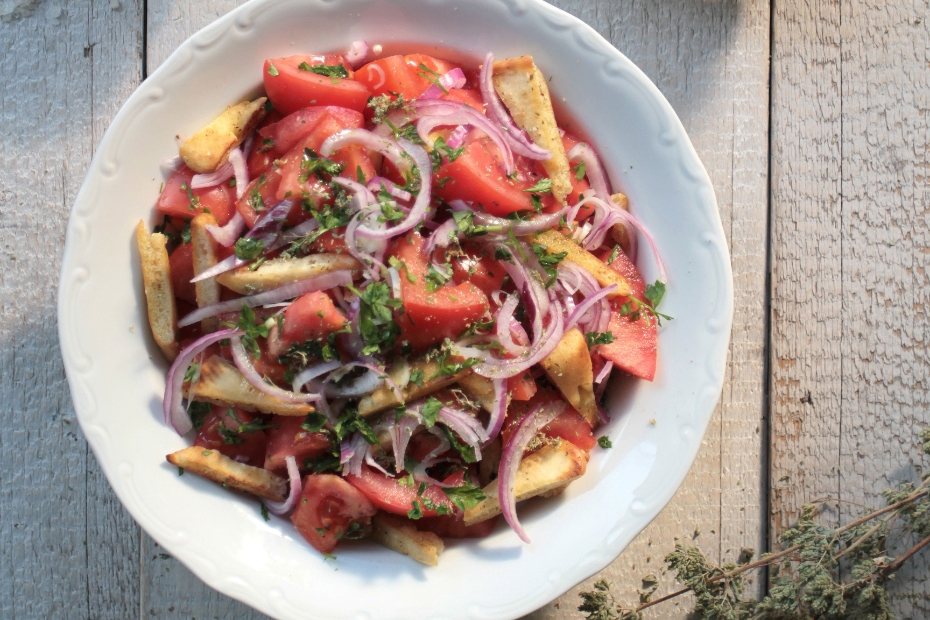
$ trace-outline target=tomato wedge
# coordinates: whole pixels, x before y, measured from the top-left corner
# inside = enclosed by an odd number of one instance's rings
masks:
[[[288,57],[266,60],[263,69],[263,79],[266,92],[275,108],[284,114],[290,114],[300,109],[314,105],[325,106],[338,106],[362,112],[365,108],[371,93],[363,83],[352,79],[352,71],[341,56],[336,55],[318,56],[296,55]],[[348,78],[330,77],[299,68],[303,66],[319,66],[322,65],[334,66],[339,65],[345,68]]]
[[[241,409],[218,405],[214,405],[213,409],[204,419],[203,424],[195,440],[194,445],[217,451],[228,457],[245,464],[260,467],[265,459],[266,436],[263,430],[246,431],[240,432],[243,427],[253,422],[260,422],[262,418]]]
[[[294,345],[303,343],[309,340],[319,341],[323,340],[331,333],[342,329],[346,323],[346,317],[341,311],[337,309],[328,295],[320,291],[316,291],[299,297],[289,305],[284,314],[283,328],[280,336],[282,349],[286,350]]]
[[[174,217],[190,219],[207,210],[214,215],[219,225],[225,225],[233,216],[233,203],[235,199],[235,189],[224,183],[214,187],[191,190],[190,184],[195,172],[184,166],[173,174],[167,182],[156,204],[156,211]]]
[[[364,84],[376,96],[387,94],[401,94],[407,102],[423,94],[432,84],[429,78],[433,80],[455,68],[454,64],[422,54],[412,54],[407,56],[397,55],[378,59],[361,67],[354,75],[354,79]]]
[[[173,292],[176,297],[195,305],[197,304],[195,286],[189,281],[194,277],[193,258],[193,245],[189,243],[182,243],[169,255],[169,265]]]
[[[478,287],[467,281],[454,286],[443,286],[430,293],[428,287],[428,264],[423,254],[424,239],[417,232],[410,232],[405,238],[394,241],[389,255],[404,263],[400,273],[404,312],[395,311],[395,320],[402,330],[399,342],[406,342],[417,352],[441,342],[446,338],[457,339],[474,322],[479,320],[489,311],[489,304],[486,296]]]
[[[267,445],[264,466],[267,470],[282,471],[286,466],[285,457],[294,456],[301,468],[305,458],[317,458],[331,448],[331,441],[327,434],[320,432],[310,432],[301,428],[305,418],[298,416],[284,416],[274,415],[269,424],[272,428],[265,431],[267,436]]]
[[[436,508],[428,509],[424,506],[417,487],[408,487],[401,485],[398,479],[388,477],[363,465],[361,476],[349,475],[344,478],[369,499],[377,508],[390,513],[406,516],[414,507],[415,501],[422,512],[422,516],[438,516]],[[455,506],[437,485],[428,485],[421,497],[426,498],[433,502],[434,506],[445,505],[452,512],[456,510]]]
[[[566,410],[539,431],[545,436],[551,438],[560,438],[570,442],[587,452],[596,444],[591,427],[581,414],[568,404]],[[527,401],[513,401],[508,409],[504,427],[501,432],[502,440],[505,444],[520,422],[527,413],[539,404],[554,402],[565,402],[560,394],[551,388],[540,388],[532,398]]]
[[[339,476],[328,474],[314,474],[304,478],[301,496],[296,509],[291,518],[296,528],[309,544],[322,553],[331,553],[342,538],[361,538],[377,511],[370,501],[361,493]]]

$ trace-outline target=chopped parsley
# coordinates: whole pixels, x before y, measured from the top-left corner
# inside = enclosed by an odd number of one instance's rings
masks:
[[[401,332],[400,328],[393,319],[393,309],[403,308],[400,300],[392,298],[390,288],[385,282],[373,282],[363,291],[359,291],[353,287],[347,287],[360,298],[359,325],[360,335],[365,345],[362,355],[370,355],[376,353],[389,351],[395,347],[397,337]]]
[[[194,382],[199,379],[201,366],[199,362],[192,362],[185,372],[183,383]]]
[[[487,498],[481,488],[472,485],[467,482],[464,485],[455,487],[446,487],[442,490],[448,498],[461,510],[468,510],[473,508],[479,503]]]
[[[657,323],[660,327],[662,320],[673,320],[673,317],[664,314],[657,311],[657,307],[663,298],[666,290],[665,284],[658,280],[653,284],[647,285],[644,294],[645,300],[641,300],[633,298],[623,304],[618,311],[620,315],[629,317],[630,321],[637,321],[643,314],[643,309],[656,318]]]
[[[537,257],[541,266],[549,277],[545,285],[546,289],[550,287],[555,283],[558,274],[555,267],[567,256],[567,252],[549,253],[543,245],[538,243],[532,243],[532,250]]]
[[[465,146],[461,146],[457,148],[453,148],[446,144],[445,140],[441,135],[435,139],[430,155],[432,163],[433,172],[437,172],[443,163],[443,156],[450,162],[453,162],[464,154]]]
[[[410,378],[410,382],[415,384],[419,387],[424,387],[424,371],[421,369],[416,369],[411,372]]]
[[[189,414],[194,428],[199,431],[202,427],[206,416],[209,414],[212,409],[212,405],[209,403],[198,401],[192,401],[188,407],[188,414]]]
[[[262,502],[260,504],[260,509],[262,518],[267,522],[270,521],[270,518],[268,510],[266,505]]]
[[[436,423],[437,418],[439,411],[443,408],[443,403],[434,397],[429,397],[423,406],[421,411],[426,427],[429,428],[433,427]]]
[[[188,244],[191,240],[191,236],[190,221],[186,221],[185,224],[180,233],[181,240],[183,244]]]
[[[425,276],[427,292],[433,293],[452,279],[452,271],[451,264],[447,262],[442,265],[446,271],[441,271],[437,269],[434,263],[430,262],[427,267],[427,272]]]
[[[584,335],[588,347],[591,348],[598,345],[604,345],[612,343],[614,340],[614,335],[610,332],[589,332]]]
[[[485,235],[491,232],[499,232],[503,230],[503,226],[496,226],[474,225],[474,219],[475,213],[467,210],[456,211],[451,214],[459,231],[467,237],[472,237]]]
[[[474,448],[462,442],[451,430],[444,426],[440,426],[445,433],[453,449],[455,449],[466,463],[474,463],[478,460],[475,454]]]
[[[536,184],[529,188],[522,191],[528,193],[546,193],[551,192],[553,185],[551,179],[543,177]]]
[[[343,165],[321,156],[316,153],[313,149],[305,148],[302,157],[300,166],[301,172],[298,178],[300,183],[305,183],[309,179],[310,175],[315,175],[322,180],[329,181],[332,177],[340,174],[343,169]]]
[[[321,431],[327,422],[327,418],[322,413],[315,411],[308,414],[301,426],[302,430],[313,433]]]
[[[620,249],[620,245],[615,245],[608,258],[607,264],[609,265],[613,263],[617,258],[619,254]]]
[[[575,177],[577,181],[581,181],[585,177],[586,171],[586,165],[583,160],[571,168],[575,171]]]
[[[275,77],[279,76],[279,72],[276,68],[273,63],[269,61],[269,67],[267,71],[268,74]]]
[[[408,107],[402,94],[398,94],[393,101],[390,95],[386,94],[369,99],[367,106],[373,110],[373,122],[377,124],[382,123],[386,120],[386,117],[391,111],[401,109],[406,110]]]
[[[237,323],[233,325],[226,323],[224,325],[237,328],[245,332],[241,337],[241,341],[245,349],[256,359],[262,355],[256,338],[268,338],[269,328],[263,321],[256,324],[256,316],[254,310],[247,306],[245,306],[241,309]]]
[[[259,190],[267,181],[265,175],[261,174],[255,186],[249,191],[247,202],[253,211],[257,212],[266,210],[266,206],[263,198]]]
[[[297,68],[303,71],[306,71],[332,78],[348,78],[348,73],[345,67],[341,64],[333,65],[327,65],[323,64],[317,65],[310,65],[303,61]]]
[[[612,443],[607,435],[602,435],[604,436],[599,437],[597,441],[600,447],[606,449],[612,448]]]
[[[242,260],[249,261],[256,259],[262,254],[265,248],[263,241],[259,239],[244,237],[237,240],[234,246],[234,252],[237,257]]]
[[[443,345],[436,354],[437,360],[439,367],[438,372],[428,379],[432,380],[442,376],[452,376],[461,372],[478,364],[481,360],[477,357],[467,358],[460,362],[448,362],[451,355],[451,340],[446,339]]]
[[[448,94],[448,90],[442,85],[439,79],[440,75],[439,73],[429,68],[422,62],[418,64],[418,69],[417,74],[439,88],[443,94]]]

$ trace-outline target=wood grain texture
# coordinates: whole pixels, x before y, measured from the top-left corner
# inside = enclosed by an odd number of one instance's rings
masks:
[[[124,7],[114,0],[33,3],[17,17],[0,23],[0,72],[4,86],[0,95],[4,131],[0,140],[0,162],[5,172],[0,183],[0,249],[0,530],[0,618],[129,617],[137,611],[137,531],[100,473],[76,423],[57,346],[56,299],[60,256],[68,213],[93,152],[94,145],[113,114],[140,81],[141,3]]]
[[[0,507],[0,617],[181,618],[262,618],[261,614],[206,587],[137,528],[116,500],[78,431],[57,351],[55,292],[66,217],[96,144],[116,111],[142,77],[143,3],[138,0],[48,0],[27,17],[0,23],[0,40],[11,43],[0,54],[0,73],[6,86],[1,95],[4,126],[17,128],[0,136],[0,160],[9,172],[0,183],[0,241]],[[734,261],[736,312],[727,385],[695,466],[674,501],[603,575],[630,595],[644,572],[660,573],[662,556],[674,545],[674,535],[690,532],[713,559],[733,559],[741,545],[762,546],[762,447],[766,176],[768,4],[762,0],[674,3],[646,0],[620,4],[609,0],[563,0],[557,4],[586,20],[636,62],[660,87],[680,115],[714,183]],[[187,36],[240,3],[232,0],[150,0],[147,5],[146,72],[151,72]],[[577,618],[577,588],[534,615],[540,618]],[[682,606],[672,603],[652,615],[657,618],[683,617]]]
[[[679,115],[713,182],[732,258],[735,292],[735,314],[725,387],[696,462],[674,499],[610,567],[532,615],[534,619],[580,618],[578,593],[605,577],[628,602],[636,601],[641,577],[651,572],[661,579],[660,594],[669,590],[673,575],[662,575],[662,560],[681,536],[686,544],[698,544],[712,560],[735,561],[742,547],[764,548],[764,459],[766,268],[769,5],[764,1],[685,3],[639,2],[565,2],[554,4],[586,20],[633,61],[655,82]],[[649,618],[684,618],[689,605],[688,597],[650,610]]]
[[[928,81],[930,77],[927,2],[886,3],[873,0],[846,0],[830,3],[784,2],[776,1],[773,67],[772,199],[773,211],[773,366],[772,523],[776,533],[794,518],[803,502],[825,495],[844,500],[839,510],[831,506],[833,519],[848,523],[860,510],[846,501],[877,507],[884,504],[879,491],[913,477],[923,459],[915,440],[917,430],[928,423],[926,340],[928,290]],[[891,583],[895,610],[902,619],[928,616],[927,582],[911,578],[926,569],[926,560],[919,560]]]

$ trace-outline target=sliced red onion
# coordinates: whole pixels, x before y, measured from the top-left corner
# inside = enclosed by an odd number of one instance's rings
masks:
[[[553,300],[548,314],[549,322],[539,338],[535,339],[528,352],[513,359],[487,359],[473,368],[475,373],[491,379],[513,377],[537,364],[546,357],[556,348],[564,333],[564,311],[559,301]]]
[[[658,249],[655,239],[642,223],[631,214],[623,209],[618,207],[616,212],[628,229],[632,227],[638,230],[645,238],[651,249],[657,264],[657,268],[659,273],[659,278],[663,283],[667,282],[667,271]]]
[[[165,422],[173,427],[180,435],[184,435],[193,428],[192,423],[187,411],[183,405],[183,396],[182,389],[185,375],[194,358],[208,347],[218,341],[235,336],[241,333],[238,329],[224,329],[201,337],[183,350],[175,360],[168,371],[163,401],[163,410]]]
[[[378,470],[387,476],[392,475],[374,459],[373,451],[376,446],[368,445],[365,452],[364,461],[368,466]]]
[[[345,57],[346,61],[355,69],[365,62],[369,53],[369,47],[366,41],[362,40],[356,40],[351,43],[348,51]]]
[[[591,307],[599,303],[608,295],[614,292],[618,286],[617,284],[612,284],[601,289],[596,293],[588,297],[573,310],[569,316],[565,327],[565,331],[571,330]]]
[[[463,88],[466,83],[466,78],[464,73],[460,68],[456,68],[439,77],[438,80],[439,85],[433,83],[418,99],[433,99],[438,98],[450,90]]]
[[[288,454],[285,458],[289,480],[289,493],[285,501],[281,502],[265,499],[262,500],[268,511],[278,516],[282,516],[294,509],[302,491],[302,485],[300,473],[294,456]]]
[[[359,144],[371,150],[376,150],[386,157],[400,170],[409,170],[412,158],[421,180],[421,188],[407,216],[397,225],[380,230],[359,226],[358,235],[374,239],[387,239],[407,232],[422,222],[429,208],[431,193],[432,166],[430,157],[423,148],[403,139],[396,142],[363,129],[349,129],[338,132],[326,139],[319,149],[322,156],[327,157],[340,148],[354,144]]]
[[[342,365],[339,373],[335,373],[329,376],[324,383],[326,396],[342,398],[355,398],[366,395],[378,388],[382,383],[386,383],[393,393],[400,397],[401,393],[394,381],[385,370],[370,362],[360,362],[354,361]],[[337,380],[354,367],[362,367],[368,371],[348,385],[340,387],[331,386],[332,381]]]
[[[255,368],[249,355],[241,341],[241,337],[232,337],[230,341],[233,360],[236,366],[250,384],[263,393],[288,403],[303,403],[319,401],[321,397],[317,394],[307,394],[289,391],[278,387],[265,381]]]
[[[520,296],[513,294],[508,296],[501,306],[495,318],[496,326],[495,324],[498,340],[505,351],[514,356],[520,356],[527,352],[527,346],[516,343],[513,339],[513,333],[512,326],[514,323],[519,324],[514,317],[514,313],[520,302]]]
[[[469,132],[467,125],[459,125],[454,129],[446,140],[446,144],[452,149],[456,149],[463,145],[466,138]]]
[[[506,416],[508,396],[506,381],[503,379],[492,379],[494,390],[494,399],[486,433],[490,441],[497,437],[501,429]]]
[[[208,317],[216,316],[223,313],[238,311],[245,306],[254,307],[295,298],[308,293],[323,290],[327,290],[336,286],[344,286],[352,283],[352,272],[348,270],[340,270],[313,277],[257,294],[217,303],[200,308],[190,313],[178,321],[178,327],[185,327]]]
[[[434,230],[427,239],[423,249],[423,256],[427,257],[431,257],[436,247],[448,247],[452,239],[457,238],[458,231],[456,223],[454,219],[450,218]]]
[[[536,145],[524,131],[517,126],[496,93],[493,83],[493,69],[494,55],[489,52],[486,56],[480,75],[479,82],[488,117],[502,128],[504,135],[514,153],[528,158],[538,160],[547,160],[552,157],[552,153]]]
[[[241,148],[236,148],[231,152],[227,163],[232,163],[234,174],[236,181],[236,192],[237,200],[242,198],[250,181],[248,168],[246,159]],[[247,141],[250,146],[251,136]]]
[[[370,249],[376,252],[380,248],[374,244],[367,244],[365,249],[361,248],[359,243],[356,239],[357,231],[362,225],[362,219],[373,219],[377,222],[376,210],[366,209],[356,213],[350,221],[346,228],[344,241],[347,249],[350,254],[365,266],[368,278],[376,281],[380,280],[381,273],[385,266],[373,253],[364,250]]]
[[[411,107],[416,111],[419,118],[417,125],[418,134],[423,141],[430,145],[429,135],[436,127],[445,126],[470,125],[484,132],[495,144],[501,152],[505,171],[508,175],[514,173],[514,166],[513,153],[503,133],[485,116],[470,106],[457,102],[437,99],[429,100],[418,99],[411,103]]]
[[[264,248],[262,254],[264,255],[280,246],[275,244],[279,238],[281,229],[294,203],[293,201],[286,200],[280,202],[258,219],[252,229],[246,233],[245,238],[252,238],[262,241]],[[233,254],[193,278],[190,282],[195,283],[226,272],[248,263]]]
[[[525,416],[511,436],[504,447],[501,459],[498,478],[498,497],[502,513],[507,522],[525,543],[530,543],[529,538],[518,521],[516,513],[516,500],[514,490],[515,479],[526,447],[541,429],[565,411],[566,406],[564,402],[551,402],[538,405]]]
[[[390,267],[388,270],[388,280],[390,284],[393,298],[401,301],[403,300],[402,289],[399,272],[396,267]]]
[[[609,199],[611,194],[604,169],[597,155],[591,147],[586,142],[579,142],[568,151],[566,155],[569,161],[573,161],[577,160],[583,162],[585,166],[585,174],[591,187],[595,192],[597,196],[603,199]]]
[[[480,448],[481,444],[489,440],[489,436],[479,421],[473,416],[466,412],[446,406],[442,407],[437,415],[437,423],[442,423],[461,437],[467,443],[474,448],[476,457],[480,460]]]
[[[404,415],[389,432],[392,439],[392,444],[395,461],[395,470],[398,474],[404,470],[405,455],[407,446],[416,429],[422,422],[418,415],[412,415],[409,409]]]
[[[225,247],[229,247],[233,246],[240,236],[245,227],[245,220],[237,210],[227,224],[223,226],[207,225],[206,229],[216,242]]]
[[[598,374],[594,381],[595,384],[601,384],[610,374],[612,370],[613,366],[613,361],[607,361],[604,365],[601,370]]]
[[[361,476],[361,467],[367,453],[369,447],[364,437],[361,433],[357,432],[353,434],[350,440],[343,440],[341,447],[341,453],[340,462],[344,465],[343,470],[343,475],[351,474],[357,476]]]
[[[172,172],[170,173],[176,172],[181,169],[184,164],[183,159],[179,156],[174,156],[166,159],[160,162],[160,166],[163,172]]]
[[[318,377],[335,370],[343,364],[338,358],[330,361],[309,366],[295,375],[292,384],[293,391],[299,393],[303,387]]]
[[[386,191],[394,197],[400,200],[408,201],[412,199],[412,195],[410,192],[399,187],[393,182],[385,177],[375,176],[366,184],[369,191],[374,192],[380,191],[383,186]]]
[[[411,473],[416,483],[425,483],[445,487],[453,486],[435,479],[428,475],[427,469],[437,463],[437,457],[450,449],[451,445],[444,433],[438,427],[434,426],[426,430],[440,440],[440,442],[437,447],[430,451]]]
[[[226,182],[234,176],[234,170],[231,161],[227,161],[215,171],[210,173],[195,174],[192,178],[190,184],[190,189],[200,189],[214,187]]]
[[[554,213],[536,216],[527,220],[510,220],[496,217],[484,212],[474,211],[469,204],[461,200],[453,200],[448,203],[453,211],[471,211],[474,215],[474,222],[481,225],[494,227],[498,227],[502,235],[512,230],[515,236],[525,236],[536,232],[550,229],[556,226],[562,217],[569,213],[571,208],[566,206]]]

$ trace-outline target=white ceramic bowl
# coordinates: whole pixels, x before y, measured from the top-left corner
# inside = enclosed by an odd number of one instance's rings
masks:
[[[59,320],[61,348],[79,422],[113,488],[134,518],[159,543],[211,586],[276,618],[514,618],[538,608],[609,564],[669,501],[693,461],[722,387],[732,311],[732,280],[727,249],[710,181],[671,106],[640,70],[583,22],[538,0],[253,0],[226,15],[185,42],[126,102],[102,140],[71,213],[60,283]],[[262,60],[302,52],[341,50],[357,38],[373,43],[416,42],[424,49],[438,44],[480,59],[489,48],[500,58],[531,53],[550,80],[553,94],[595,142],[615,186],[628,193],[636,215],[654,232],[671,275],[663,311],[676,318],[660,331],[658,372],[654,383],[615,379],[609,397],[611,450],[595,449],[586,475],[556,499],[519,507],[521,518],[533,543],[525,546],[506,527],[484,540],[450,542],[438,568],[428,568],[373,544],[343,544],[335,561],[325,561],[282,519],[262,520],[258,502],[229,492],[195,476],[179,477],[163,456],[188,444],[162,423],[161,405],[166,365],[148,333],[133,227],[141,217],[149,222],[162,178],[158,163],[177,153],[175,134],[189,135],[231,103],[258,89]],[[640,265],[649,279],[656,278],[652,259],[642,251]]]

